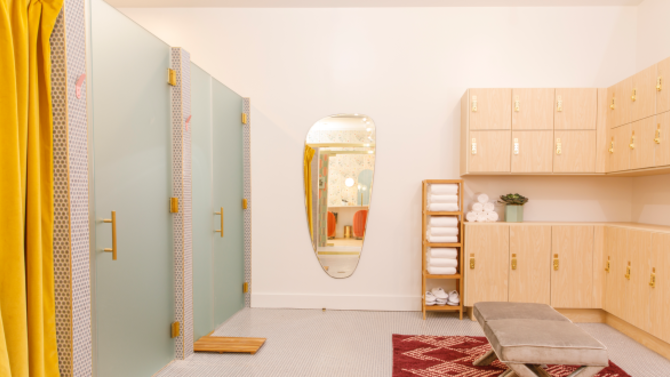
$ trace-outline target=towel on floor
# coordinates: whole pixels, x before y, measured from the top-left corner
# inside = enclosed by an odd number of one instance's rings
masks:
[[[434,243],[458,243],[458,236],[436,236],[428,234],[427,233],[427,238],[429,242]]]
[[[457,184],[431,184],[430,191],[433,194],[437,194],[441,195],[450,194],[450,195],[457,194],[458,192],[459,185]]]
[[[458,195],[440,195],[431,194],[428,198],[429,203],[458,203],[459,199]]]
[[[457,258],[458,254],[458,252],[456,248],[429,248],[429,254],[431,258]]]
[[[457,203],[432,203],[428,206],[430,211],[439,212],[454,212],[459,210],[459,207]]]
[[[428,266],[428,271],[430,274],[441,275],[453,275],[457,273],[457,271],[455,267],[438,267]]]
[[[431,258],[429,262],[429,266],[438,267],[457,267],[458,265],[458,261],[457,259],[447,258]]]
[[[430,219],[429,225],[432,227],[445,227],[458,226],[458,219],[457,217],[447,216],[444,217],[440,216],[431,216]]]
[[[457,227],[431,227],[430,230],[430,234],[434,236],[455,236],[459,234],[459,228]]]

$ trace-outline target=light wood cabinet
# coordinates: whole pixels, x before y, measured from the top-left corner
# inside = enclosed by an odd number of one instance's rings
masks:
[[[554,130],[592,130],[596,129],[598,106],[597,89],[593,88],[556,88],[555,93],[554,120]]]
[[[632,117],[631,116],[632,100],[631,100],[633,85],[632,76],[623,80],[615,85],[615,107],[614,111],[615,121],[615,127],[626,124],[631,122]]]
[[[596,131],[554,131],[553,171],[556,173],[595,173],[596,165]]]
[[[657,64],[656,93],[656,112],[658,114],[670,111],[670,57]]]
[[[512,91],[512,130],[553,130],[553,115],[554,89],[539,88],[525,89],[514,88]]]
[[[607,140],[609,129],[606,124],[607,116],[607,89],[597,89],[598,98],[597,105],[598,110],[597,115],[596,138],[596,173],[605,173],[607,170],[608,149]]]
[[[654,135],[654,164],[656,167],[670,165],[670,111],[656,116]],[[670,88],[668,90],[670,93]]]
[[[613,227],[606,227],[606,250],[609,263],[606,277],[605,310],[620,318],[623,318],[624,304],[625,299],[623,295],[624,289],[624,282],[625,268],[626,264],[625,260],[628,247],[628,233],[625,228]]]
[[[635,74],[632,78],[631,111],[631,121],[636,121],[655,115],[656,111],[656,72],[657,68],[656,64]]]
[[[606,115],[606,120],[607,128],[610,129],[617,127],[616,98],[616,85],[607,88],[606,101],[607,112]]]
[[[470,131],[469,156],[469,172],[506,173],[510,173],[511,131]]]
[[[651,269],[649,278],[651,284],[651,273],[653,273],[655,278],[655,285],[646,284],[649,298],[648,323],[645,330],[655,336],[670,343],[670,316],[667,312],[668,306],[670,302],[670,234],[666,233],[652,233]]]
[[[551,306],[558,308],[592,308],[593,268],[593,242],[594,230],[593,226],[566,225],[564,226],[552,226],[552,244],[551,249],[552,257],[551,280]]]
[[[550,304],[550,279],[549,275],[551,251],[551,226],[541,225],[516,225],[510,227],[510,251],[509,290],[509,302],[521,302]]]
[[[630,169],[636,169],[652,167],[654,166],[654,153],[656,148],[656,144],[654,140],[656,131],[655,116],[653,116],[633,122],[631,126],[630,159]]]
[[[630,169],[630,146],[629,148],[631,133],[631,125],[625,125],[610,130],[609,146],[608,151],[609,155],[608,162],[608,172],[613,172],[626,170]]]
[[[643,329],[647,326],[646,315],[648,311],[649,301],[648,287],[651,265],[651,253],[652,241],[651,232],[632,229],[628,231],[628,247],[625,254],[624,263],[626,268],[631,267],[626,271],[625,282],[625,290],[622,292],[624,301],[623,319],[639,328]]]
[[[511,129],[511,89],[477,89],[469,89],[469,130],[507,130]]]
[[[508,301],[509,245],[510,225],[493,223],[485,226],[475,225],[466,225],[465,234],[465,242],[466,246],[465,259],[466,266],[465,275],[465,289],[466,293],[464,302],[466,306],[471,306],[480,301]]]
[[[514,173],[552,173],[552,143],[553,131],[512,131],[512,144],[511,171]]]

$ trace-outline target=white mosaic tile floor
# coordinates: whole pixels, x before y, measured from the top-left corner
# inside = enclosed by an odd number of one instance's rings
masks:
[[[236,314],[213,334],[217,336],[266,337],[267,341],[256,355],[242,354],[220,354],[198,353],[183,361],[176,361],[156,376],[162,377],[191,376],[282,377],[330,377],[377,376],[390,377],[392,369],[392,345],[391,334],[462,335],[484,336],[478,324],[468,319],[460,321],[451,314],[428,313],[427,321],[423,321],[419,312],[380,312],[271,309],[252,309],[246,308]],[[604,324],[579,324],[585,330],[605,344],[610,349],[610,359],[634,377],[670,377],[670,361],[651,351],[619,332]]]

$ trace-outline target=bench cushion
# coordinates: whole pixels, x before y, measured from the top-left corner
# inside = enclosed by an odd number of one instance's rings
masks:
[[[532,364],[560,364],[567,365],[608,366],[608,355],[606,347],[572,322],[529,319],[524,320],[512,319],[503,319],[499,320],[489,320],[483,327],[485,334],[500,360],[504,362]]]
[[[485,323],[492,320],[517,319],[523,319],[545,320],[570,322],[571,321],[548,305],[544,304],[520,303],[498,302],[481,302],[474,304],[473,311],[475,317],[483,329]]]

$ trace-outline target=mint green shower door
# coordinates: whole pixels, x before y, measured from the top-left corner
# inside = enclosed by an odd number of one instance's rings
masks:
[[[94,246],[92,252],[95,284],[94,297],[95,355],[96,377],[150,377],[174,359],[175,345],[170,336],[170,324],[175,320],[174,265],[171,216],[167,210],[171,190],[171,156],[170,93],[166,78],[169,65],[169,46],[101,0],[91,0],[91,69],[89,74],[92,104],[92,123],[94,182]],[[102,251],[114,245],[113,228],[115,228],[117,260],[113,260],[113,253]],[[111,219],[114,210],[116,223],[103,222],[103,219]]]
[[[243,195],[243,125],[241,121],[243,98],[216,80],[195,64],[191,64],[192,143],[193,235],[194,340],[206,335],[244,307],[243,285],[244,281],[244,232],[242,203]],[[223,233],[217,232],[223,228]]]

